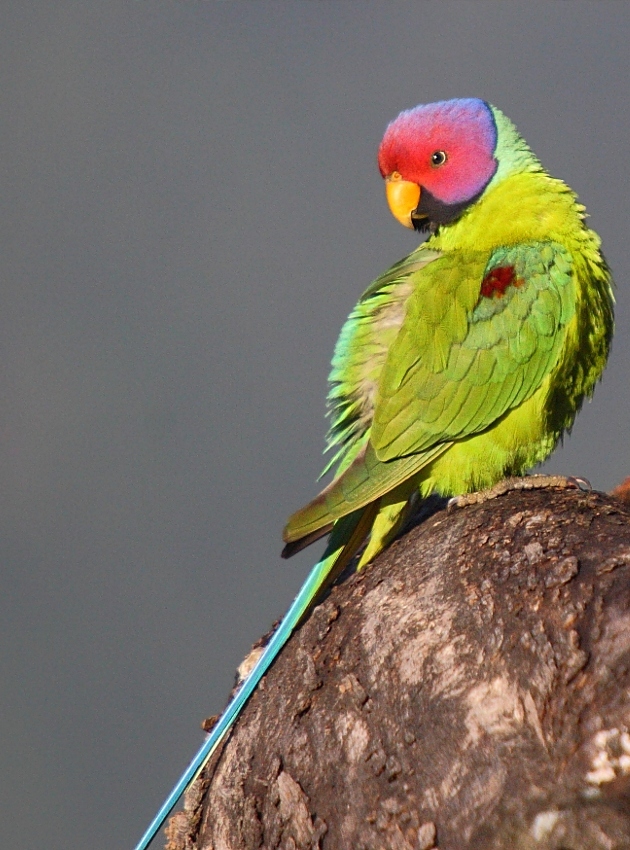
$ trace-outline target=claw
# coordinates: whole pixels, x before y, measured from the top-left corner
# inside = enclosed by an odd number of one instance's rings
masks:
[[[472,504],[475,504],[477,500],[475,497],[476,493],[467,494],[451,497],[448,501],[446,507],[447,513],[452,513],[457,509],[463,508]]]
[[[455,496],[448,499],[446,507],[447,513],[451,513],[459,506],[460,498],[459,496]]]
[[[568,476],[567,481],[571,483],[578,489],[584,492],[591,492],[593,488],[589,480],[583,477],[575,476]]]

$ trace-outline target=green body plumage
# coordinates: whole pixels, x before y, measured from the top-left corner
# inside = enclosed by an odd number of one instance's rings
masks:
[[[331,417],[329,448],[336,448],[337,477],[317,499],[289,519],[284,538],[290,544],[327,527],[342,516],[381,500],[361,566],[381,550],[395,530],[412,493],[456,495],[491,486],[506,475],[518,475],[547,458],[565,430],[570,428],[584,398],[590,396],[607,360],[613,328],[611,279],[596,234],[585,226],[583,208],[566,184],[548,175],[509,122],[496,108],[493,114],[499,129],[498,170],[480,198],[452,223],[440,226],[423,245],[368,287],[343,328],[334,355],[329,398]],[[514,281],[503,290],[483,295],[483,282],[490,280],[494,269],[513,269]]]

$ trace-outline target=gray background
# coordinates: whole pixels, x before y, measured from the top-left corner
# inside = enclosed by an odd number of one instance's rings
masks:
[[[628,364],[630,351],[629,240],[630,181],[628,168],[630,3],[346,2],[57,2],[48,4],[4,3],[0,15],[2,79],[3,249],[0,333],[1,776],[0,847],[130,848],[201,741],[200,720],[222,707],[238,663],[250,645],[287,606],[318,551],[280,561],[280,531],[287,515],[315,493],[323,446],[325,378],[339,326],[368,282],[417,243],[388,213],[374,157],[384,127],[402,108],[437,99],[477,94],[497,104],[512,118],[550,171],[568,182],[586,203],[618,282],[617,336],[604,381],[547,469],[586,476],[604,490],[630,473]]]

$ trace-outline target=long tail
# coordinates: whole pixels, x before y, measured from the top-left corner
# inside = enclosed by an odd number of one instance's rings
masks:
[[[136,846],[134,850],[146,850],[184,791],[202,770],[233,725],[249,698],[292,633],[325,586],[330,585],[355,555],[370,529],[377,508],[377,504],[364,510],[358,511],[336,522],[327,547],[320,561],[316,563],[292,604],[252,670],[221,716],[209,735],[159,810]]]

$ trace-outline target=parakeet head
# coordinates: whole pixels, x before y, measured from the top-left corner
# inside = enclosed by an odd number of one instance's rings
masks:
[[[497,116],[519,140],[514,127],[500,112],[481,99],[471,98],[445,101],[419,106],[403,112],[388,125],[378,153],[379,170],[386,181],[388,203],[394,216],[406,226],[421,230],[432,224],[446,224],[458,218],[464,210],[478,199],[497,172],[499,165],[497,150],[502,127],[497,127]]]

